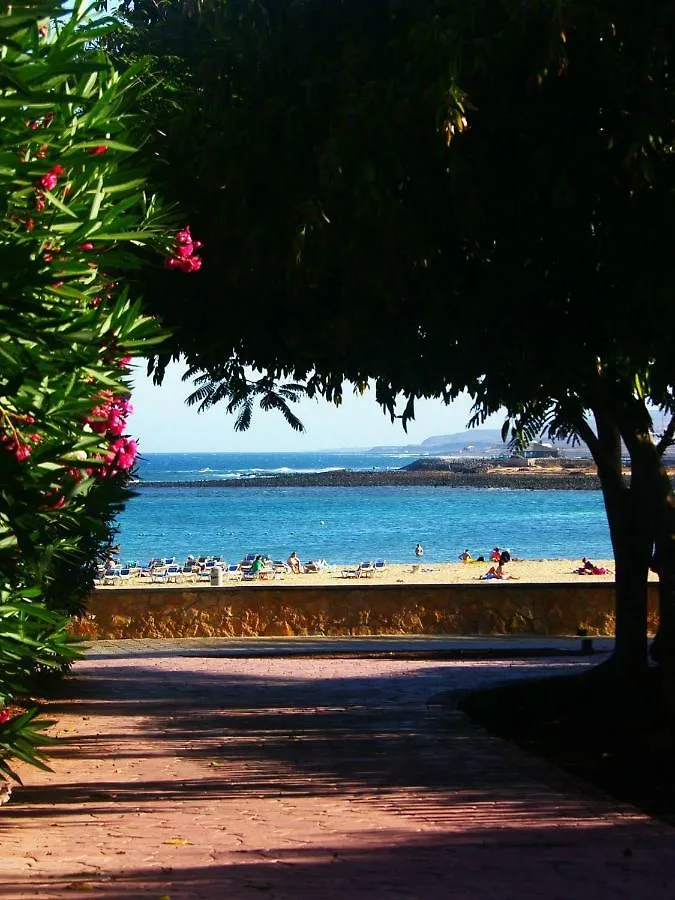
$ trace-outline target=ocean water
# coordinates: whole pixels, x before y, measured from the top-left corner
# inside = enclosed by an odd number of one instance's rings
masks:
[[[227,562],[237,562],[252,551],[283,560],[295,549],[302,560],[322,557],[332,564],[350,564],[381,557],[391,562],[412,562],[417,541],[423,544],[425,562],[454,562],[464,548],[487,555],[493,546],[508,547],[513,555],[525,558],[609,558],[613,555],[600,491],[480,489],[423,486],[230,488],[198,486],[195,482],[225,477],[253,478],[275,472],[305,472],[341,469],[397,469],[415,457],[368,453],[271,454],[149,454],[139,467],[140,484],[118,521],[121,559],[145,562],[155,556],[221,554]],[[153,482],[174,482],[171,486],[149,486]]]
[[[148,454],[139,461],[138,476],[143,483],[164,482],[192,482],[236,478],[253,478],[264,475],[298,474],[349,469],[355,471],[380,471],[399,468],[419,458],[419,454],[365,452],[361,451],[345,452],[324,452],[287,453],[158,453]]]

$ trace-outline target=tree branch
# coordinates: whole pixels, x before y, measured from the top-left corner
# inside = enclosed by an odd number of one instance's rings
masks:
[[[675,416],[673,416],[668,424],[656,446],[657,454],[661,457],[667,448],[673,444],[673,439],[675,436]]]
[[[603,453],[603,448],[598,438],[586,419],[581,418],[578,429],[579,436],[581,437],[590,449],[594,459],[599,455]]]

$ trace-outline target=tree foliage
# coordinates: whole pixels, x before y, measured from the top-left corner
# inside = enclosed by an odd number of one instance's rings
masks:
[[[154,148],[168,161],[166,191],[190,210],[190,219],[209,240],[203,270],[181,295],[159,278],[147,295],[153,309],[161,308],[192,368],[215,372],[224,359],[255,366],[268,376],[306,381],[308,390],[338,398],[346,380],[360,386],[373,377],[380,402],[391,410],[400,392],[411,399],[403,417],[413,413],[416,396],[454,397],[465,388],[476,398],[476,421],[504,406],[514,428],[586,439],[599,467],[617,562],[618,645],[637,669],[645,663],[646,575],[656,543],[663,583],[675,580],[675,551],[672,488],[659,459],[666,445],[653,442],[650,409],[675,410],[670,304],[675,272],[671,233],[674,209],[675,94],[672,90],[675,7],[652,0],[637,7],[622,0],[458,3],[453,0],[218,0],[200,6],[168,1],[150,14],[142,2],[126,7],[134,28],[116,47],[129,59],[148,52],[170,87],[160,102],[148,96],[147,114],[155,123]],[[621,438],[631,457],[632,477],[626,482],[621,473]],[[208,332],[193,326],[208,316]]]
[[[0,773],[15,775],[5,760],[10,756],[40,764],[36,746],[44,740],[29,703],[32,679],[43,671],[62,671],[78,655],[67,629],[68,615],[80,609],[93,584],[96,563],[113,538],[112,520],[127,494],[125,486],[136,455],[136,443],[126,435],[130,355],[146,353],[164,337],[153,318],[142,314],[138,299],[134,300],[122,280],[147,262],[147,248],[173,259],[177,253],[165,213],[144,187],[147,172],[131,139],[141,132],[136,100],[142,89],[141,64],[120,74],[96,46],[111,24],[89,20],[81,3],[68,11],[52,0],[10,6],[0,17],[0,400]]]

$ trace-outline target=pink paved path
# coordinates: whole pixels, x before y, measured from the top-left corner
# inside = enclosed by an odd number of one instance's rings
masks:
[[[108,900],[214,898],[319,898],[404,898],[468,900],[585,900],[589,898],[672,900],[675,896],[675,830],[615,804],[510,745],[487,736],[457,712],[431,700],[436,695],[514,677],[567,670],[583,661],[400,661],[376,659],[278,659],[187,658],[166,653],[89,659],[78,664],[54,710],[63,741],[53,755],[53,774],[23,769],[26,785],[0,813],[0,898],[104,898]]]

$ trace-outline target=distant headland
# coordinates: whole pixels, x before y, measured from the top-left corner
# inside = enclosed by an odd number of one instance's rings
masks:
[[[284,473],[246,478],[227,478],[177,482],[173,481],[141,483],[143,487],[215,487],[221,488],[320,487],[414,486],[449,487],[502,488],[540,490],[597,490],[600,486],[593,466],[586,460],[509,460],[458,460],[430,457],[425,457],[397,470],[355,471],[344,469],[325,472],[297,473]]]

